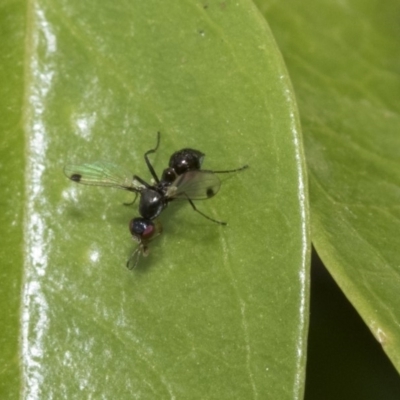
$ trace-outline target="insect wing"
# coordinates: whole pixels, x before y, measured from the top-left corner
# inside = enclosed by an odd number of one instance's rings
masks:
[[[194,200],[207,199],[214,196],[219,190],[221,183],[217,175],[211,171],[197,170],[189,171],[179,176],[171,185],[166,192],[166,196],[177,199],[185,199],[189,198]]]
[[[140,257],[141,257],[142,253],[142,247],[140,243],[135,250],[133,252],[127,261],[126,266],[127,268],[131,270],[135,268],[138,265]]]
[[[133,180],[133,178],[131,174],[115,164],[103,161],[98,161],[98,162],[76,165],[72,164],[64,167],[64,174],[70,179],[75,182],[87,185],[113,187],[137,192],[140,188],[140,184]]]

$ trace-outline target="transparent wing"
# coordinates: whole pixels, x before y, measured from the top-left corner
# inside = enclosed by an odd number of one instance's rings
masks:
[[[142,248],[143,247],[139,244],[135,250],[133,252],[127,261],[126,266],[129,270],[131,270],[137,267],[138,263],[143,251]]]
[[[179,199],[185,199],[189,198],[194,200],[207,199],[214,196],[220,189],[221,182],[217,175],[210,171],[197,170],[193,171],[189,171],[179,176],[168,188],[166,194],[167,197]]]
[[[73,181],[81,184],[97,186],[105,186],[118,188],[137,192],[141,186],[139,183],[133,180],[133,176],[122,168],[114,164],[103,161],[98,161],[98,162],[76,165],[72,164],[64,167],[64,172],[67,177]]]

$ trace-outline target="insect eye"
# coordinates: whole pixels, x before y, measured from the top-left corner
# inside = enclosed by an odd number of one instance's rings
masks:
[[[143,218],[135,218],[130,221],[129,225],[129,229],[132,235],[135,239],[139,241],[143,239],[148,239],[154,234],[155,228],[154,224],[151,220],[147,220]]]
[[[146,228],[142,234],[142,238],[145,239],[149,239],[153,235],[155,228],[153,224],[154,223],[149,223]]]

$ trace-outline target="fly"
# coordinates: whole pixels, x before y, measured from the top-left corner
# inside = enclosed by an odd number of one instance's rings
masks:
[[[133,265],[138,264],[134,259],[142,254],[147,256],[148,250],[148,242],[161,233],[162,229],[160,223],[155,224],[151,221],[156,219],[172,200],[176,199],[187,200],[195,211],[212,222],[226,226],[226,222],[214,219],[197,209],[192,200],[201,200],[210,198],[217,194],[222,183],[216,174],[238,172],[249,167],[246,165],[236,169],[216,171],[208,170],[202,170],[201,167],[205,154],[197,150],[185,148],[172,154],[169,161],[169,165],[163,172],[160,179],[156,173],[149,159],[149,154],[155,153],[160,143],[160,134],[158,131],[156,147],[147,151],[144,155],[145,162],[154,181],[151,185],[137,175],[132,175],[120,167],[112,163],[101,161],[86,164],[70,165],[65,166],[64,171],[65,175],[74,182],[86,185],[111,187],[125,190],[135,193],[135,198],[130,204],[134,203],[139,194],[139,213],[142,217],[134,218],[130,224],[130,231],[134,239],[140,244],[128,261],[128,266],[133,259]],[[149,236],[141,231],[144,225],[153,233]]]

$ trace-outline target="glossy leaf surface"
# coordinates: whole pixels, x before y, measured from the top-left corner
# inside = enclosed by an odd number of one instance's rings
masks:
[[[288,77],[270,33],[258,11],[250,2],[216,3],[125,2],[96,4],[75,1],[33,2],[28,11],[24,63],[25,103],[22,107],[27,141],[25,186],[24,267],[25,280],[22,293],[21,360],[23,378],[19,387],[26,398],[59,398],[90,397],[119,398],[255,398],[288,399],[301,397],[303,387],[308,300],[308,260],[307,215],[302,152],[295,106]],[[174,151],[187,146],[205,152],[204,169],[233,169],[249,163],[251,169],[229,176],[221,175],[222,185],[217,197],[195,204],[210,217],[229,221],[227,228],[216,225],[193,212],[189,204],[174,201],[162,215],[163,234],[151,243],[150,255],[131,273],[124,264],[135,247],[130,238],[127,222],[137,215],[137,206],[122,206],[133,198],[123,191],[77,185],[63,176],[63,165],[102,161],[117,163],[150,182],[150,175],[142,158],[145,151],[155,146],[156,132],[161,131],[161,148],[150,158],[159,174]]]

